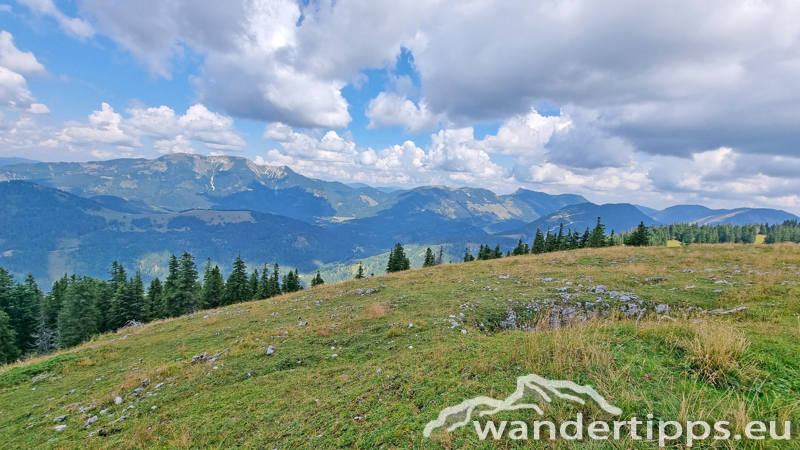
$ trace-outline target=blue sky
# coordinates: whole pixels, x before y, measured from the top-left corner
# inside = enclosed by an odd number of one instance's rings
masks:
[[[721,207],[768,206],[800,212],[800,153],[798,149],[800,106],[800,27],[792,20],[800,11],[794,3],[755,4],[742,0],[719,5],[658,1],[646,6],[627,0],[615,0],[602,8],[587,0],[572,3],[415,0],[385,4],[353,1],[235,0],[225,3],[179,0],[62,0],[0,0],[0,155],[56,161],[82,161],[123,157],[156,157],[174,151],[244,156],[261,164],[283,164],[311,177],[380,185],[468,185],[507,193],[521,187],[555,193],[579,193],[596,202],[635,202],[659,208],[682,202]]]

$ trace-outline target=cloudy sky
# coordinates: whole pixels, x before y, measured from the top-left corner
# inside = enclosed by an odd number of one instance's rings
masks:
[[[136,0],[0,0],[0,51],[0,156],[18,156],[47,161],[82,161],[123,157],[154,157],[173,152],[239,155],[260,163],[286,165],[303,174],[324,179],[408,187],[423,184],[484,187],[503,193],[522,187],[554,193],[579,193],[596,202],[633,202],[659,208],[683,202],[717,207],[750,206],[774,207],[800,213],[800,5],[796,0],[613,0],[602,2],[591,0],[398,0],[386,3],[369,0]]]

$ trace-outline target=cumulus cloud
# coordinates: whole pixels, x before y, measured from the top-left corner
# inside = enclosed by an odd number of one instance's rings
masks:
[[[60,27],[69,34],[79,38],[88,38],[94,36],[94,31],[90,24],[83,20],[78,18],[73,18],[64,14],[57,8],[52,0],[18,0],[18,2],[25,5],[33,11],[37,15],[50,17],[56,20]]]
[[[418,106],[405,97],[393,93],[381,92],[378,96],[370,101],[366,110],[365,114],[370,120],[367,128],[376,128],[384,126],[402,126],[405,132],[415,134],[422,131],[429,131],[436,128],[443,119],[443,115],[432,114],[428,109],[424,100],[420,101]]]
[[[0,105],[20,111],[35,114],[46,114],[50,111],[45,105],[38,103],[30,91],[26,80],[22,74],[31,75],[41,75],[46,74],[46,70],[31,52],[22,52],[15,46],[12,35],[5,31],[0,31]]]
[[[45,67],[37,60],[33,53],[20,51],[15,45],[11,33],[4,31],[0,31],[0,66],[24,75],[46,75]]]
[[[58,140],[71,145],[90,146],[101,144],[134,147],[142,147],[141,138],[153,138],[154,146],[160,153],[179,152],[193,153],[192,141],[202,142],[207,148],[237,150],[247,143],[235,132],[232,119],[210,111],[203,104],[197,104],[189,108],[184,115],[177,115],[174,110],[166,106],[154,107],[137,106],[125,110],[130,117],[126,118],[114,111],[110,105],[103,103],[100,111],[94,111],[88,118],[88,123],[69,122],[58,136]]]
[[[47,114],[50,110],[44,105],[36,102],[27,85],[25,78],[21,75],[5,67],[0,66],[0,105],[18,110],[35,114]]]

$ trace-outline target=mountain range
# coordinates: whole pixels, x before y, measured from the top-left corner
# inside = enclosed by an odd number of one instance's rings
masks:
[[[411,189],[375,188],[361,184],[350,185],[308,178],[284,166],[260,165],[241,157],[174,154],[155,159],[122,159],[83,163],[42,163],[25,161],[0,167],[0,264],[18,275],[30,272],[46,283],[69,272],[104,277],[110,262],[116,260],[150,278],[164,275],[167,255],[187,250],[199,259],[209,258],[225,270],[240,251],[249,266],[276,262],[307,273],[321,267],[327,273],[348,273],[348,266],[370,257],[370,265],[380,267],[376,259],[397,242],[415,245],[444,246],[449,260],[463,255],[463,247],[498,243],[505,249],[514,245],[517,239],[532,240],[537,230],[556,230],[561,225],[582,232],[601,217],[608,233],[630,230],[642,221],[649,225],[682,222],[743,224],[780,222],[798,217],[780,210],[751,208],[716,210],[696,205],[678,205],[660,211],[639,205],[623,204],[596,205],[580,195],[554,195],[522,189],[504,196],[485,189],[426,186]]]

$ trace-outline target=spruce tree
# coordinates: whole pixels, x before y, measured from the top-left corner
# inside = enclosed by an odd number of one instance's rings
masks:
[[[463,262],[470,262],[475,260],[475,257],[470,253],[469,248],[470,247],[466,247],[465,253],[464,257]]]
[[[387,273],[397,272],[410,269],[410,260],[406,255],[403,246],[398,242],[390,254],[390,258],[387,264]]]
[[[101,329],[115,330],[122,327],[128,319],[126,316],[126,304],[129,292],[127,280],[123,281],[111,279],[109,286],[113,288],[114,292],[110,302],[109,309],[105,315],[105,327],[101,327]],[[121,271],[124,275],[124,268],[116,264],[112,270],[117,269],[115,278]]]
[[[320,271],[318,270],[315,277],[312,279],[311,284],[312,288],[317,286],[322,285],[325,283],[321,276]]]
[[[512,255],[517,256],[525,254],[525,250],[522,238],[520,238],[518,242],[518,244],[513,250]]]
[[[500,248],[500,246],[501,245],[497,244],[492,254],[492,259],[498,259],[503,257],[503,254]]]
[[[145,315],[147,322],[165,317],[165,314],[163,308],[163,298],[162,300],[163,287],[161,281],[157,277],[150,282],[145,301]]]
[[[250,300],[251,296],[245,264],[238,254],[233,264],[232,270],[225,284],[225,288],[224,305],[228,305],[242,302]]]
[[[162,302],[163,303],[161,308],[164,317],[175,316],[178,309],[179,283],[180,285],[179,274],[179,263],[177,257],[172,253],[168,265],[168,274],[163,285]]]
[[[435,257],[430,247],[428,247],[426,251],[425,258],[424,257],[423,267],[425,268],[433,266],[435,263]]]
[[[65,300],[59,318],[59,346],[63,348],[75,346],[87,340],[99,332],[100,312],[97,308],[98,281],[87,277],[75,279],[68,287]]]
[[[364,271],[363,264],[361,263],[359,263],[359,268],[358,266],[357,272],[354,278],[357,279],[363,279],[364,277]]]
[[[556,238],[556,250],[566,250],[568,247],[566,239],[564,233],[564,225],[562,222],[560,225],[559,232]]]
[[[129,302],[126,309],[128,314],[128,320],[135,320],[139,322],[143,322],[146,321],[145,308],[145,294],[143,282],[140,271],[137,271],[132,279],[130,279],[128,285],[128,296]]]
[[[443,246],[440,246],[439,252],[438,253],[435,259],[434,264],[434,265],[438,266],[443,264]]]
[[[10,363],[16,360],[20,355],[20,351],[16,345],[17,338],[15,330],[12,328],[10,318],[6,312],[0,309],[0,364]]]
[[[551,233],[548,229],[546,234],[545,241],[545,252],[552,252],[556,250],[556,238],[555,234]]]
[[[605,226],[602,224],[600,216],[598,218],[596,226],[592,231],[586,243],[586,246],[592,248],[599,248],[607,246],[607,239],[605,233]]]
[[[218,266],[214,265],[205,272],[201,297],[202,307],[205,308],[216,308],[221,305],[225,294],[225,282]]]
[[[260,280],[259,275],[257,268],[255,268],[249,280],[249,285],[250,299],[257,299],[258,289]]]
[[[579,248],[586,248],[590,237],[591,235],[589,228],[587,227],[584,233],[581,237],[579,241]]]
[[[545,252],[545,239],[540,229],[537,228],[536,234],[531,248],[531,253],[536,254],[540,254]]]
[[[625,243],[626,245],[635,246],[648,246],[650,243],[650,233],[649,229],[645,225],[643,220],[637,227],[629,236]]]
[[[273,268],[273,272],[270,279],[270,284],[269,297],[277,296],[281,294],[281,289],[279,277],[279,265],[276,263]]]
[[[10,292],[6,291],[6,295],[10,298],[5,299],[6,305],[5,311],[9,316],[11,327],[15,330],[16,340],[14,344],[22,354],[34,347],[35,340],[34,335],[36,331],[39,314],[38,308],[41,302],[40,297],[43,295],[39,289],[32,274],[28,274],[23,285],[14,283]],[[13,284],[13,276],[11,280]]]
[[[259,299],[263,299],[271,297],[270,292],[270,280],[268,266],[265,262],[263,265],[261,276],[261,280],[259,281],[258,290],[256,297]]]

